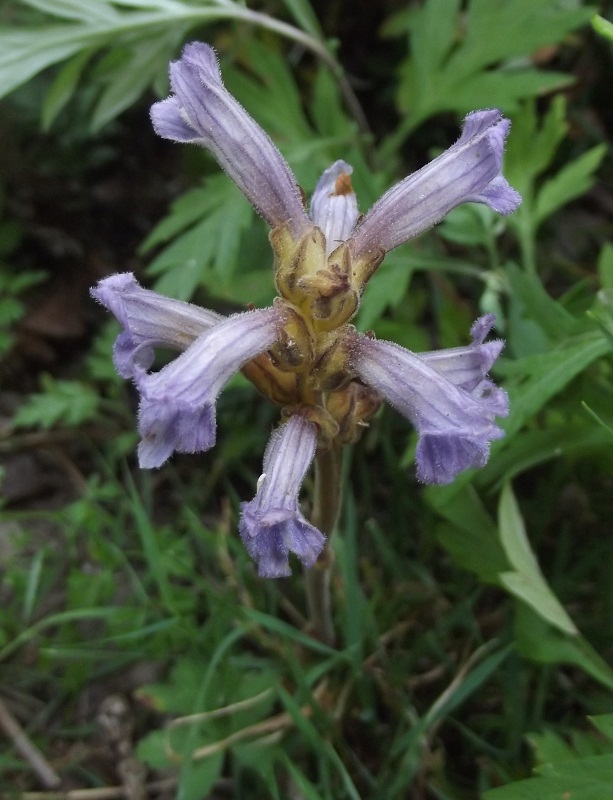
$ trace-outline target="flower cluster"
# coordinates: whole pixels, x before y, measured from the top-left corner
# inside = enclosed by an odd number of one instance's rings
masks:
[[[255,498],[241,507],[240,534],[262,577],[289,575],[288,553],[293,551],[307,567],[315,562],[324,544],[324,535],[302,517],[298,501],[300,488],[317,448],[330,448],[356,441],[384,398],[412,422],[420,436],[416,454],[418,479],[428,483],[448,484],[461,470],[486,464],[490,441],[504,435],[494,420],[508,413],[507,396],[486,377],[502,348],[502,341],[484,341],[495,321],[492,315],[481,317],[473,326],[470,346],[419,354],[357,332],[351,324],[365,287],[387,252],[428,229],[459,203],[481,202],[503,215],[514,211],[521,199],[501,174],[501,160],[509,124],[496,109],[468,114],[458,141],[440,156],[390,189],[365,215],[360,216],[350,177],[352,168],[343,161],[337,161],[320,177],[307,212],[294,176],[275,144],[224,87],[213,48],[193,42],[170,68],[172,96],[152,106],[152,122],[158,135],[176,142],[190,142],[206,147],[269,225],[278,297],[272,307],[226,317],[141,288],[130,273],[104,278],[91,293],[118,318],[124,328],[115,345],[114,360],[120,375],[133,379],[139,391],[140,466],[159,467],[174,452],[192,453],[209,449],[216,442],[215,401],[228,379],[240,370],[283,411],[284,422],[271,436]],[[156,345],[177,350],[180,354],[159,372],[150,372]]]

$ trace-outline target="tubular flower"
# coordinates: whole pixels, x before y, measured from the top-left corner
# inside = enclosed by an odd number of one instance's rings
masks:
[[[481,343],[476,338],[472,346],[417,355],[391,342],[378,341],[356,334],[353,341],[352,365],[359,377],[373,388],[414,425],[419,435],[416,457],[418,479],[426,483],[443,484],[451,482],[459,472],[472,467],[482,467],[487,461],[490,441],[501,437],[505,434],[494,422],[495,416],[505,416],[508,412],[507,397],[503,390],[496,388],[485,375],[502,348],[502,342]],[[473,331],[481,331],[494,322],[491,314],[475,322]]]
[[[358,333],[350,324],[367,284],[388,251],[429,229],[457,205],[467,202],[484,203],[500,214],[512,213],[522,200],[501,174],[502,157],[509,124],[497,110],[476,111],[466,117],[459,140],[436,159],[389,189],[362,218],[351,183],[352,167],[340,159],[324,172],[315,188],[308,213],[292,171],[273,142],[224,86],[214,50],[206,44],[191,43],[170,69],[172,95],[151,108],[152,123],[158,135],[176,142],[194,143],[208,149],[270,227],[278,297],[272,307],[227,317],[141,288],[130,273],[104,278],[91,292],[123,325],[113,353],[118,373],[134,380],[140,394],[138,455],[141,467],[158,467],[174,452],[196,453],[211,448],[216,439],[215,402],[224,385],[239,369],[267,397],[284,408],[285,423],[272,434],[255,498],[241,507],[240,534],[262,577],[289,575],[289,552],[311,567],[324,545],[324,535],[304,519],[297,502],[301,485],[316,452],[356,441],[384,399],[412,422],[419,435],[416,457],[418,479],[427,483],[449,483],[461,470],[484,465],[491,441],[503,435],[495,420],[509,412],[506,394],[487,377],[504,344],[485,340],[494,324],[493,314],[479,318],[471,330],[472,345],[420,354]],[[180,355],[157,372],[151,372],[157,345],[176,350]]]
[[[313,565],[323,546],[325,539],[321,532],[305,520],[298,507],[298,494],[307,471],[313,459],[317,443],[317,427],[300,413],[295,413],[286,423],[273,432],[264,456],[262,474],[258,482],[257,493],[253,500],[241,504],[240,534],[247,550],[257,563],[260,577],[279,577],[289,575],[288,551],[295,553],[307,568]]]
[[[124,329],[115,342],[114,351],[114,362],[118,373],[125,378],[134,378],[139,370],[148,370],[153,363],[155,346],[162,346],[182,351],[196,338],[223,318],[220,314],[188,303],[165,297],[140,286],[131,273],[120,273],[104,279],[91,291],[92,296],[109,309],[121,323]]]
[[[199,42],[186,45],[181,60],[170,65],[171,87],[175,95],[152,106],[151,117],[155,131],[161,136],[181,143],[190,142],[199,144],[212,151],[220,164],[256,209],[271,226],[288,223],[296,236],[308,230],[309,222],[303,206],[299,189],[291,170],[270,138],[255,122],[223,85],[216,56],[212,48]]]
[[[281,306],[234,315],[201,334],[186,351],[157,373],[150,375],[137,375],[137,383],[141,396],[139,415],[139,429],[142,439],[138,449],[141,467],[159,467],[174,451],[192,453],[208,450],[216,443],[215,402],[224,385],[244,364],[269,348],[278,337],[285,311]]]

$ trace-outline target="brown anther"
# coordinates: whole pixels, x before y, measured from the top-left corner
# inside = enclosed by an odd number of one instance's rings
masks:
[[[338,196],[348,195],[353,193],[353,187],[352,187],[350,175],[346,173],[341,173],[336,179],[335,183],[334,192],[335,195]]]

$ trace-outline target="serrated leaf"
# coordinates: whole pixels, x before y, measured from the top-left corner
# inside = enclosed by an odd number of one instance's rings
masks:
[[[436,87],[430,84],[438,78],[437,74],[451,50],[457,35],[460,31],[458,15],[461,4],[460,0],[428,0],[419,10],[413,18],[412,31],[412,60],[415,80],[420,86],[425,95],[436,91]]]
[[[254,39],[248,42],[244,52],[244,59],[251,76],[229,64],[224,70],[224,81],[230,91],[249,111],[265,130],[279,141],[286,139],[302,141],[314,138],[313,132],[305,115],[299,90],[285,58],[280,51]]]
[[[398,105],[407,115],[397,131],[386,143],[384,149],[386,155],[390,155],[417,125],[432,114],[449,110],[463,113],[478,107],[496,106],[507,112],[517,108],[521,99],[533,97],[569,82],[573,76],[534,69],[531,62],[532,54],[541,46],[562,42],[568,33],[586,22],[592,13],[588,8],[564,8],[555,0],[542,0],[538,3],[528,0],[472,0],[464,12],[454,0],[427,0],[422,9],[411,19],[411,56],[404,61],[399,70]],[[465,34],[452,44],[451,37],[454,29]],[[498,63],[500,68],[491,70]]]
[[[571,747],[565,742],[563,738],[551,730],[546,730],[541,733],[532,733],[528,734],[527,738],[534,751],[537,762],[544,763],[558,761],[568,759],[574,759],[576,756]]]
[[[523,196],[531,194],[534,179],[548,168],[568,130],[568,123],[566,119],[566,100],[562,94],[553,99],[546,114],[539,120],[534,102],[525,103],[519,113],[512,115],[512,136],[509,137],[505,154],[504,171],[509,181]]]
[[[462,48],[457,51],[449,61],[449,69],[461,76],[467,76],[496,62],[518,57],[525,54],[530,55],[543,46],[563,41],[567,34],[587,22],[593,12],[588,8],[565,8],[556,0],[541,0],[537,4],[532,0],[470,0],[466,36]]]
[[[126,60],[110,73],[106,78],[107,87],[99,97],[90,120],[90,129],[93,134],[98,131],[122,112],[134,104],[147,88],[155,82],[160,73],[167,74],[169,56],[183,38],[185,31],[184,26],[176,25],[168,32],[155,41],[148,38],[137,44],[131,44]]]
[[[230,283],[237,261],[242,235],[252,224],[254,217],[253,210],[231,181],[224,174],[207,179],[204,189],[193,190],[175,202],[169,216],[159,224],[142,246],[144,251],[178,233],[177,237],[155,258],[148,268],[148,273],[159,277],[155,286],[157,291],[188,301],[200,284],[211,286],[212,293],[221,296]]]
[[[397,307],[405,297],[413,274],[416,268],[414,264],[407,264],[400,254],[392,253],[378,272],[372,278],[361,302],[357,324],[361,330],[370,329],[379,319],[388,307]]]
[[[588,717],[591,722],[604,737],[606,737],[613,745],[613,714],[611,713],[598,715]]]
[[[99,402],[99,396],[91,386],[76,380],[56,380],[48,376],[44,376],[41,380],[43,392],[30,395],[29,399],[18,411],[14,418],[13,423],[16,427],[40,427],[47,429],[59,423],[69,426],[76,426],[94,418],[98,412]]]
[[[573,82],[573,77],[563,73],[529,68],[525,69],[514,68],[483,72],[474,76],[467,82],[449,86],[449,95],[445,97],[445,105],[461,114],[468,113],[476,107],[486,107],[495,106],[507,114],[511,114],[519,109],[521,101],[526,98],[537,97],[562,88]]]
[[[188,658],[180,658],[172,668],[169,678],[165,683],[150,684],[140,688],[137,692],[138,697],[149,706],[160,712],[186,714],[193,712],[194,697],[196,697],[202,680],[202,672],[199,664]]]
[[[506,786],[487,791],[483,795],[484,800],[574,800],[610,800],[613,780],[613,755],[603,755],[572,761],[572,766],[577,768],[580,763],[583,768],[567,774],[560,768],[555,771],[563,773],[535,777],[512,783]]]
[[[169,213],[153,229],[148,236],[140,246],[139,253],[143,254],[163,243],[167,242],[175,237],[181,232],[201,221],[218,203],[217,198],[227,180],[226,176],[212,176],[207,178],[204,186],[188,190],[173,201]]]
[[[309,107],[310,114],[319,134],[323,137],[331,139],[346,137],[349,142],[355,134],[355,123],[344,112],[337,83],[328,69],[321,67],[317,72],[313,84],[313,97]]]

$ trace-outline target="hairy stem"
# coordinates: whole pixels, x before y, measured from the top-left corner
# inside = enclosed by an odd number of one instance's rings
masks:
[[[316,564],[310,569],[305,570],[305,578],[309,618],[314,633],[325,643],[334,645],[336,637],[333,623],[330,588],[331,572],[333,564],[333,555],[330,545],[330,538],[333,533],[339,513],[341,500],[341,467],[342,461],[340,448],[334,446],[330,449],[318,451],[315,458],[315,485],[312,523],[329,538]]]

